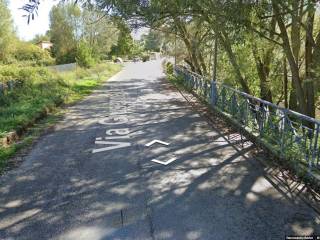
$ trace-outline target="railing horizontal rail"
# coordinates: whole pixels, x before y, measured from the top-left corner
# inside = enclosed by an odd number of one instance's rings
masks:
[[[294,167],[299,172],[310,174],[316,173],[319,174],[320,166],[320,155],[319,142],[320,121],[297,112],[281,107],[269,102],[240,91],[224,84],[212,81],[205,77],[191,71],[181,66],[175,66],[175,74],[182,77],[184,85],[190,90],[194,92],[213,107],[230,116],[251,133],[270,146],[278,153],[280,157],[288,160]]]

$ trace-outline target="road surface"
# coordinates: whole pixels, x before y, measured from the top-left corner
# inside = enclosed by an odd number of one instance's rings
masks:
[[[112,78],[85,100],[70,108],[62,121],[57,124],[53,132],[41,138],[27,156],[20,167],[0,177],[0,239],[13,240],[74,239],[79,240],[126,239],[130,240],[159,239],[217,239],[284,239],[285,234],[300,235],[320,234],[319,216],[303,202],[294,203],[270,183],[258,161],[247,156],[250,146],[239,151],[213,128],[167,83],[161,70],[160,61],[151,61],[146,63],[129,63],[122,72]],[[153,140],[163,141],[151,144]]]

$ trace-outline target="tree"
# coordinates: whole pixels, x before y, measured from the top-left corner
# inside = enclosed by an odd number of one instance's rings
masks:
[[[99,10],[95,9],[84,9],[82,13],[83,25],[83,33],[82,38],[86,40],[86,41],[90,46],[92,50],[94,55],[99,58],[106,58],[110,51],[113,44],[115,44],[118,38],[119,31],[117,27],[113,22],[112,19]]]
[[[76,62],[82,67],[88,68],[93,66],[95,62],[95,60],[93,57],[93,53],[92,49],[86,41],[83,40],[78,43],[76,55]]]
[[[75,60],[77,43],[81,36],[81,24],[80,26],[81,12],[79,7],[69,2],[60,2],[58,5],[53,7],[50,13],[50,30],[51,40],[53,44],[53,48],[52,50],[53,54],[56,59],[57,63],[67,63],[74,62]]]
[[[124,56],[131,56],[132,54],[133,46],[134,44],[133,39],[131,35],[131,32],[128,26],[127,27],[124,23],[120,23],[119,26],[119,32],[120,30],[118,37],[117,44],[112,46],[111,51],[111,55]]]
[[[4,62],[8,61],[10,56],[9,56],[12,49],[10,49],[12,46],[12,42],[16,40],[16,37],[13,28],[13,24],[7,2],[6,0],[0,0],[0,62]]]
[[[320,84],[317,80],[319,76],[320,50],[319,14],[317,12],[317,6],[318,0],[286,0],[282,1],[274,0],[246,1],[194,0],[162,0],[140,1],[117,0],[117,1],[98,0],[92,5],[101,6],[101,10],[110,15],[120,17],[128,22],[133,26],[147,26],[155,30],[159,30],[171,33],[174,37],[174,41],[183,42],[185,52],[184,60],[194,72],[205,75],[209,75],[211,66],[212,44],[217,41],[220,54],[221,62],[227,60],[221,68],[231,67],[232,72],[227,73],[235,79],[234,84],[246,92],[252,94],[258,93],[260,97],[269,101],[276,101],[279,105],[283,99],[287,107],[289,98],[289,107],[304,114],[314,117],[317,97],[320,93]],[[172,37],[170,39],[172,45]],[[247,54],[247,58],[243,57]]]
[[[50,32],[51,40],[53,43],[53,53],[59,63],[75,62],[78,49],[76,48],[85,46],[90,48],[90,56],[95,59],[106,58],[110,51],[112,46],[118,39],[119,43],[123,49],[119,49],[120,53],[127,51],[128,46],[125,45],[130,43],[128,36],[129,29],[123,31],[121,36],[118,37],[119,33],[118,26],[114,24],[112,20],[106,16],[100,11],[94,8],[86,8],[81,10],[77,5],[67,1],[68,2],[61,2],[56,6],[52,8],[50,15]],[[83,50],[79,49],[80,53]]]
[[[295,107],[296,104],[291,103],[297,101],[298,105],[297,110],[312,117],[315,117],[315,99],[314,82],[315,80],[313,72],[316,71],[314,63],[319,62],[320,42],[320,32],[314,37],[314,26],[316,6],[316,1],[311,0],[287,1],[281,4],[278,1],[272,0],[271,3],[279,30],[279,36],[282,42],[281,46],[288,62],[292,77],[292,89],[290,101],[291,108]],[[304,65],[304,69],[300,66],[303,66],[303,59],[305,59]],[[302,51],[303,43],[305,47],[304,51]],[[303,58],[300,57],[303,53]]]
[[[43,34],[36,34],[34,38],[33,38],[31,42],[35,44],[36,44],[42,41],[50,41],[50,32],[48,31],[47,30],[46,34],[42,35]]]
[[[144,47],[146,51],[160,52],[160,51],[162,44],[162,39],[161,35],[159,31],[153,30],[151,29],[148,34],[143,35],[141,40],[144,42]]]

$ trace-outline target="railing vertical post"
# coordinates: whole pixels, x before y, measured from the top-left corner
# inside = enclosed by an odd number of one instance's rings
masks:
[[[284,157],[284,152],[285,144],[286,138],[285,140],[286,135],[287,127],[286,127],[288,119],[287,119],[288,117],[286,112],[282,112],[283,116],[282,117],[280,128],[281,133],[280,148],[280,156],[283,157]]]
[[[234,116],[236,119],[236,114],[238,109],[237,104],[237,100],[235,92],[234,92],[231,97],[231,110],[230,108],[232,116]]]
[[[316,159],[318,155],[318,140],[319,136],[320,126],[318,123],[317,125],[314,137],[315,138],[314,145],[312,153],[312,160],[315,166],[319,165],[318,164],[318,162],[316,162]]]
[[[311,137],[312,135],[312,130],[310,129],[305,130],[307,131],[306,140],[305,139],[306,145],[306,157],[305,157],[308,162],[308,173],[310,174],[312,173],[313,161],[312,146],[313,138]],[[307,141],[308,138],[310,142],[309,143],[309,147],[307,150],[307,143],[308,139]],[[315,142],[315,139],[314,140]]]
[[[204,87],[203,91],[204,99],[208,100],[207,99],[207,86],[208,88],[207,84],[207,80],[205,78],[204,80],[203,89]]]
[[[255,133],[259,131],[261,139],[270,145],[276,147],[279,152],[280,157],[292,160],[293,164],[292,168],[297,170],[301,164],[308,167],[309,173],[320,169],[320,148],[319,144],[320,130],[320,121],[290,110],[282,108],[276,105],[271,103],[239,91],[228,86],[217,82],[215,78],[207,82],[205,77],[191,71],[183,67],[175,66],[175,73],[183,77],[185,85],[199,95],[206,98],[210,105],[216,107],[221,111],[232,115],[235,120],[239,120],[240,124],[249,131]],[[304,122],[309,122],[316,125],[311,129],[301,124]],[[309,129],[309,133],[305,132]]]
[[[211,103],[214,107],[217,103],[218,96],[217,93],[217,88],[216,83],[213,79],[211,82]]]
[[[259,117],[260,123],[259,121],[260,128],[259,126],[260,130],[260,135],[262,136],[264,135],[265,125],[266,113],[266,109],[264,104],[260,104],[259,109]]]

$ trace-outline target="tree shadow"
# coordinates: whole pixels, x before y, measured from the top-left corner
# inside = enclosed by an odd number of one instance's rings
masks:
[[[227,133],[220,133],[210,127],[205,119],[197,114],[163,79],[150,80],[128,77],[121,80],[112,81],[78,104],[70,108],[68,114],[56,127],[55,131],[43,137],[28,155],[20,168],[10,172],[0,179],[0,239],[153,239],[283,239],[286,234],[309,235],[319,233],[319,215],[305,204],[279,188],[267,169],[248,154],[252,149],[253,145],[240,145],[235,137],[228,140]],[[130,129],[130,148],[92,154],[95,138],[104,136],[108,126],[98,125],[98,120],[107,116],[116,116],[120,114],[127,116],[129,122],[116,127]],[[171,143],[166,149],[156,152],[158,145],[149,148],[144,145],[155,138]],[[150,162],[154,158],[169,156],[173,153],[178,159],[166,166]]]

